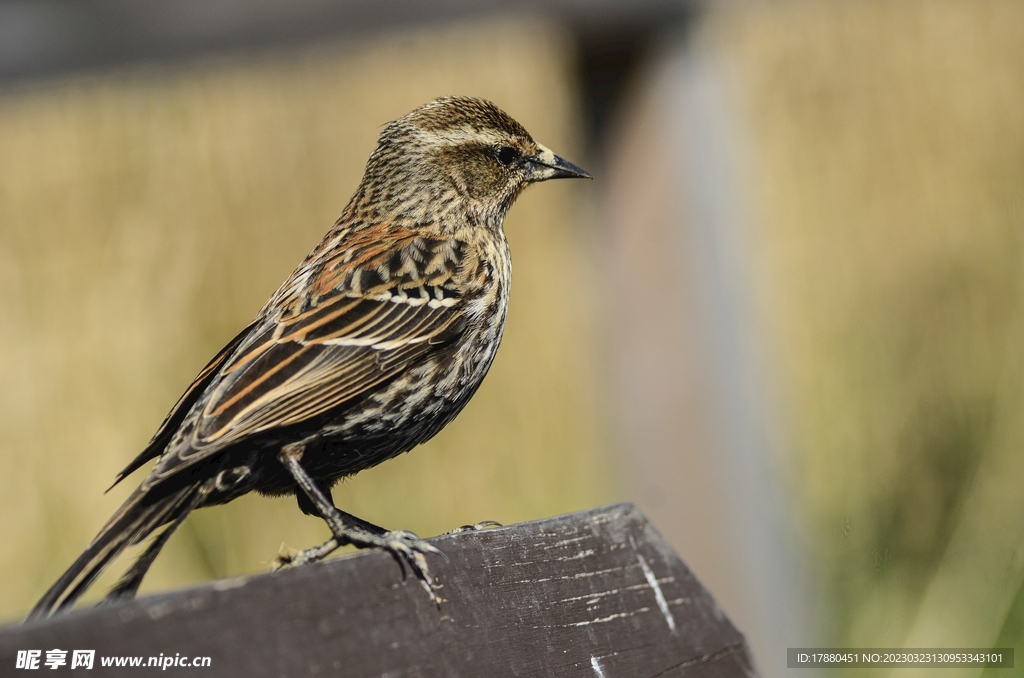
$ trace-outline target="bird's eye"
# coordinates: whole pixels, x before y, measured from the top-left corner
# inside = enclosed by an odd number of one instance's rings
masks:
[[[507,166],[519,158],[519,152],[514,148],[507,146],[501,146],[497,152],[497,160],[503,165]]]

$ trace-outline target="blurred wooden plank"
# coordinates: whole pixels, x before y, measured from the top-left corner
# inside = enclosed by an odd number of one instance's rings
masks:
[[[654,27],[682,19],[699,3],[695,0],[634,0],[627,4],[612,0],[548,0],[542,4],[531,0],[394,0],[384,3],[350,0],[327,2],[320,0],[167,0],[157,3],[141,3],[130,0],[36,0],[0,2],[0,82],[134,62],[173,60],[240,50],[257,50],[329,40],[383,30],[434,23],[460,21],[496,15],[529,14],[554,17],[584,35]]]
[[[443,602],[438,610],[412,578],[402,583],[397,564],[384,552],[363,553],[272,575],[224,580],[200,587],[111,606],[77,611],[55,619],[0,631],[0,668],[13,670],[18,650],[66,650],[96,650],[93,676],[124,670],[102,667],[103,658],[125,656],[147,658],[165,656],[210,657],[211,675],[230,677],[315,675],[454,676],[552,675],[621,676],[756,676],[744,639],[675,553],[633,505],[621,504],[488,531],[438,537],[431,541],[448,555],[448,564],[433,557],[432,567],[440,582]],[[193,672],[196,668],[171,668],[169,672]]]

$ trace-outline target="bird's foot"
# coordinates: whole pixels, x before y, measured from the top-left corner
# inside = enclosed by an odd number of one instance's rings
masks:
[[[439,609],[441,600],[436,592],[438,585],[430,574],[425,554],[439,555],[447,561],[447,556],[441,551],[411,532],[402,530],[395,530],[377,534],[361,535],[350,539],[353,544],[360,548],[379,548],[387,551],[398,561],[405,576],[405,565],[411,570],[432,601]]]
[[[447,560],[443,553],[414,534],[407,531],[389,531],[339,510],[325,493],[323,485],[309,475],[301,463],[305,447],[312,439],[284,445],[277,458],[292,475],[301,491],[305,493],[309,502],[299,502],[304,510],[312,510],[326,521],[333,535],[333,539],[319,546],[294,556],[287,555],[280,564],[288,566],[321,558],[341,545],[351,544],[359,548],[379,548],[388,551],[399,563],[404,575],[406,565],[412,570],[430,598],[440,608],[440,599],[435,592],[436,585],[430,575],[425,555],[431,553],[440,555]]]
[[[464,525],[445,533],[447,535],[460,534],[460,533],[480,531],[491,528],[503,527],[503,525],[497,521],[487,520],[470,525]]]
[[[438,586],[431,575],[425,555],[429,553],[439,555],[447,561],[447,556],[441,551],[409,531],[382,531],[378,533],[360,530],[353,534],[347,534],[341,538],[335,537],[317,546],[301,551],[282,548],[280,553],[272,561],[271,572],[319,561],[344,544],[351,544],[359,548],[377,548],[387,551],[397,560],[405,576],[407,566],[413,573],[432,601],[439,607],[441,601],[436,592]]]

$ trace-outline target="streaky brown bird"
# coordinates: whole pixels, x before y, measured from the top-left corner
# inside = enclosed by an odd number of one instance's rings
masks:
[[[521,191],[532,182],[590,175],[533,140],[523,126],[487,100],[447,96],[424,105],[383,127],[358,189],[335,224],[248,325],[198,375],[167,416],[145,449],[118,475],[114,485],[154,458],[156,465],[75,562],[40,599],[28,619],[43,618],[72,605],[120,552],[160,531],[108,595],[108,599],[132,598],[159,551],[192,510],[225,503],[253,490],[266,495],[296,495],[300,510],[326,520],[333,537],[284,561],[285,566],[317,561],[342,545],[385,549],[410,568],[437,602],[425,555],[438,550],[408,531],[389,531],[337,509],[331,497],[331,486],[340,479],[376,465],[430,439],[462,410],[488,372],[503,334],[511,277],[511,258],[502,227],[505,214]]]

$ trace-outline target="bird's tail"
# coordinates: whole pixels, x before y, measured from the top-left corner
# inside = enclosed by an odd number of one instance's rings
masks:
[[[155,497],[153,490],[137,489],[106,524],[85,551],[49,589],[30,612],[26,621],[46,618],[55,612],[72,605],[87,589],[117,555],[128,547],[139,543],[161,526],[170,522],[167,533],[158,537],[159,549],[185,516],[200,504],[210,490],[205,483],[195,483]],[[140,560],[146,568],[156,553],[152,548]],[[135,578],[140,582],[145,569]]]

